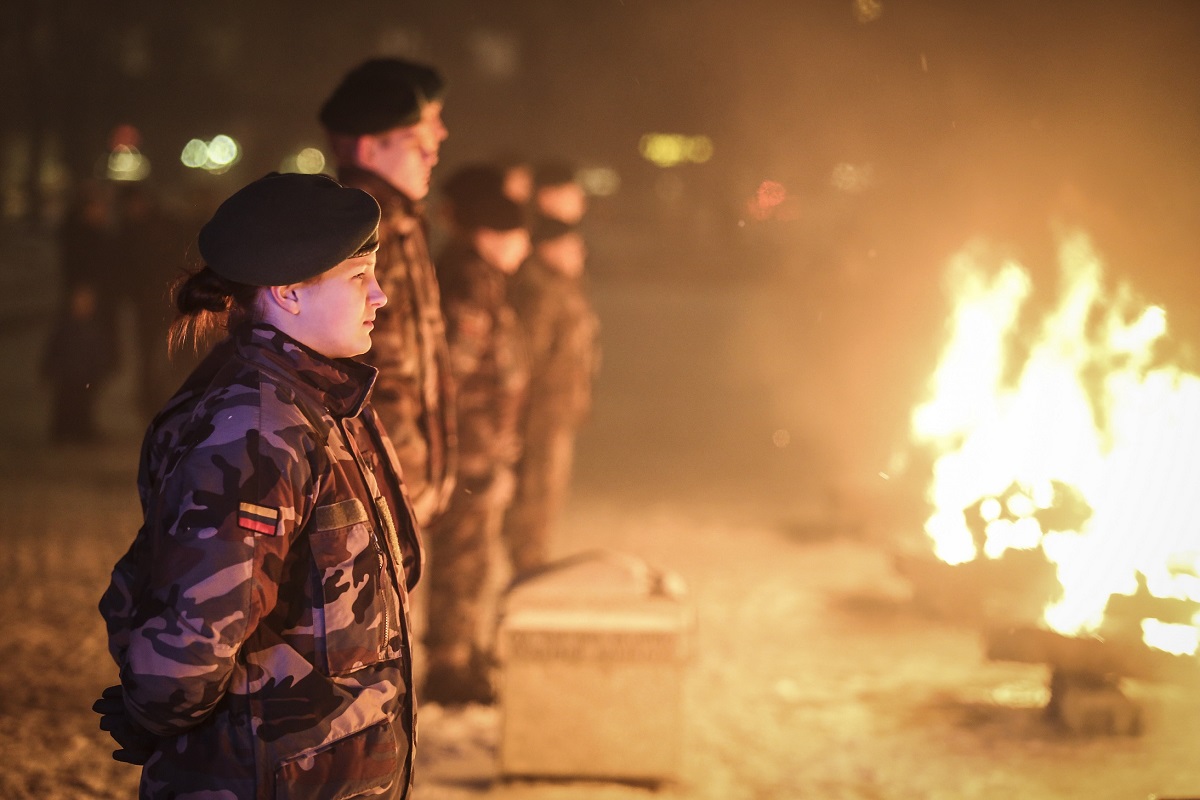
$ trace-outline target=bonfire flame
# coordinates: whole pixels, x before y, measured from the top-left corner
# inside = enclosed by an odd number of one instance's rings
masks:
[[[1128,286],[1106,294],[1101,262],[1087,236],[1078,232],[1065,235],[1060,242],[1061,293],[1059,303],[1038,322],[1033,340],[1022,340],[1023,314],[1034,291],[1028,271],[1010,260],[991,270],[982,246],[971,246],[953,258],[947,274],[954,303],[950,338],[932,381],[931,397],[912,414],[913,437],[937,453],[929,495],[934,510],[924,526],[939,559],[951,564],[1001,556],[1009,549],[1040,549],[1055,566],[1062,594],[1044,609],[1043,622],[1060,634],[1077,635],[1100,632],[1111,596],[1145,596],[1187,601],[1188,616],[1143,619],[1142,634],[1147,645],[1178,654],[1196,654],[1200,633],[1200,557],[1200,377],[1156,360],[1168,330],[1165,309],[1139,304]]]

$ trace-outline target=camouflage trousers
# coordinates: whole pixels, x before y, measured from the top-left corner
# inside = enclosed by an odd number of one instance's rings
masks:
[[[576,433],[575,426],[542,418],[532,418],[526,432],[522,457],[516,468],[516,484],[513,500],[505,515],[503,526],[503,536],[514,574],[518,575],[545,564],[549,559],[552,528],[565,503],[571,479]]]
[[[428,613],[424,642],[430,665],[465,666],[478,646],[485,622],[482,618],[492,599],[487,596],[495,543],[498,539],[505,510],[511,498],[511,471],[501,467],[490,483],[482,485],[468,478],[460,479],[443,514],[435,520],[425,541],[429,556],[423,582],[428,588]]]

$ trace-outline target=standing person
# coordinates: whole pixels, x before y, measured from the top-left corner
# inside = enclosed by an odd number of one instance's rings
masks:
[[[118,369],[122,356],[118,331],[118,310],[123,265],[118,256],[111,186],[95,181],[87,181],[79,185],[58,231],[60,286],[55,337],[59,337],[59,343],[48,341],[46,355],[61,344],[62,338],[85,326],[86,336],[99,338],[85,347],[93,356],[103,354],[103,370],[93,363],[87,366],[86,397],[70,397],[77,380],[66,374],[63,365],[46,362],[46,376],[55,381],[63,391],[63,416],[51,420],[51,436],[79,441],[96,439],[100,432],[94,410],[103,382]],[[68,418],[73,404],[78,404],[81,417],[77,424]],[[69,357],[78,363],[84,356],[74,352]]]
[[[120,221],[118,236],[122,258],[121,286],[132,307],[135,337],[133,343],[138,409],[149,421],[174,390],[166,345],[172,315],[169,291],[171,284],[185,266],[188,237],[185,225],[168,213],[157,194],[141,183],[128,186],[119,197]]]
[[[505,516],[503,532],[515,575],[543,566],[548,561],[553,521],[562,509],[570,483],[576,434],[590,410],[593,376],[599,365],[598,320],[585,291],[583,279],[587,249],[576,228],[556,220],[544,218],[536,222],[532,230],[533,254],[515,275],[509,295],[524,330],[530,369],[528,396],[521,423],[523,450],[515,471],[516,481],[513,501]]]
[[[41,375],[51,388],[49,436],[53,444],[86,444],[95,442],[100,438],[96,415],[96,403],[100,386],[111,375],[114,360],[109,333],[101,320],[97,295],[89,282],[75,285],[53,324],[42,353]]]
[[[528,254],[529,242],[520,207],[496,190],[460,194],[452,206],[457,233],[437,261],[451,358],[458,393],[459,475],[449,506],[430,531],[429,602],[428,626],[425,635],[427,667],[422,699],[443,704],[490,703],[494,700],[489,657],[478,645],[491,546],[498,539],[503,515],[512,495],[512,468],[520,452],[518,419],[528,377],[519,324],[507,298],[507,282]]]
[[[441,120],[444,83],[433,67],[397,59],[370,59],[349,72],[319,110],[319,119],[328,135],[340,182],[370,192],[382,209],[377,274],[390,303],[378,316],[374,345],[367,359],[380,373],[374,395],[379,414],[395,445],[420,524],[427,525],[444,509],[454,486],[455,442],[453,396],[440,294],[429,250],[429,231],[422,202],[429,192],[431,172],[448,132]]]
[[[113,758],[142,765],[140,798],[217,797],[233,800],[266,798],[407,797],[411,784],[415,728],[407,596],[420,576],[422,553],[417,527],[393,452],[368,400],[378,371],[356,359],[370,348],[373,321],[386,299],[374,275],[379,208],[371,196],[322,176],[272,173],[228,197],[200,231],[198,249],[206,265],[177,286],[174,337],[225,328],[228,332],[153,421],[144,440],[138,481],[145,521],[128,552],[119,560],[100,605],[121,679],[94,706],[119,746]]]

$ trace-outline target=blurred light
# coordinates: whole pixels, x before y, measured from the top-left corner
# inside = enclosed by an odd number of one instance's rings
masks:
[[[223,173],[240,159],[241,153],[237,142],[231,137],[220,133],[207,143],[199,139],[192,139],[185,146],[180,157],[183,164],[191,168],[199,168],[215,174]]]
[[[203,141],[199,139],[192,139],[185,146],[181,154],[181,161],[186,167],[193,168],[201,168],[207,160],[208,151],[207,144]]]
[[[507,79],[513,77],[520,69],[520,50],[517,38],[510,33],[485,30],[476,30],[469,35],[469,46],[476,66],[480,73],[495,79]]]
[[[281,164],[280,171],[286,173],[319,174],[325,169],[326,159],[321,150],[313,147],[307,147],[294,154],[287,157]]]
[[[209,161],[211,165],[220,168],[226,168],[236,162],[239,156],[239,149],[237,143],[230,137],[222,134],[217,136],[209,143],[208,148]]]
[[[790,433],[784,429],[777,429],[772,436],[772,441],[777,448],[785,448],[790,442]]]
[[[854,9],[857,20],[861,23],[868,23],[879,19],[883,12],[882,0],[854,0]]]
[[[115,127],[110,134],[109,139],[109,149],[114,150],[119,147],[138,148],[141,143],[141,134],[137,127],[129,124],[120,124]]]
[[[647,133],[642,136],[639,142],[639,152],[644,158],[660,167],[670,167],[685,163],[705,163],[713,157],[713,144],[710,138],[704,135],[690,136],[681,134]]]
[[[149,175],[150,169],[149,162],[136,148],[119,145],[108,156],[106,173],[108,178],[115,181],[139,181],[144,179]]]
[[[319,149],[310,147],[302,150],[297,156],[297,165],[300,171],[307,174],[315,174],[319,173],[324,169],[326,162],[325,156]]]
[[[782,204],[787,197],[787,191],[783,184],[772,180],[764,180],[756,190],[755,194],[748,202],[748,213],[756,219],[765,220],[770,216],[775,208]]]
[[[587,167],[579,170],[576,176],[577,180],[589,195],[606,197],[616,194],[620,187],[621,181],[619,173],[611,167]]]
[[[830,181],[832,186],[837,189],[849,193],[856,193],[866,190],[873,182],[873,166],[869,164],[861,164],[839,163],[834,168]]]

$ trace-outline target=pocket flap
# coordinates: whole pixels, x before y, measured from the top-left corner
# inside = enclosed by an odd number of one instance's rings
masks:
[[[341,528],[368,521],[367,511],[363,503],[357,498],[353,498],[340,502],[323,506],[318,506],[315,510],[315,522],[317,531],[326,531]]]

